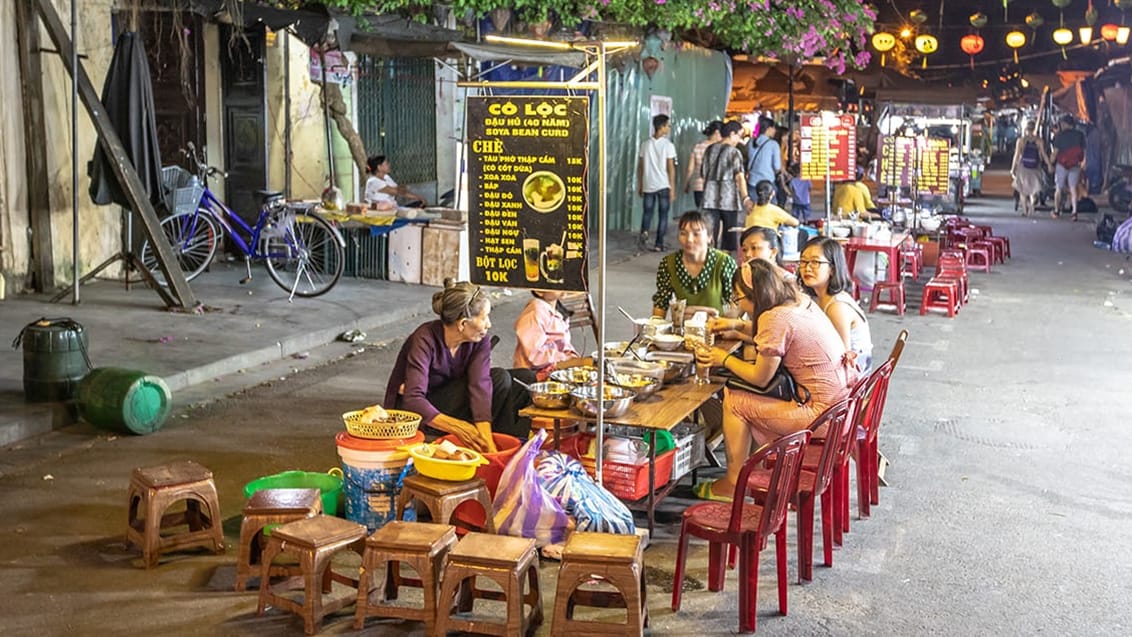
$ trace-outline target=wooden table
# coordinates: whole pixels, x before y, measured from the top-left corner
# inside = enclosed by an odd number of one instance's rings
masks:
[[[714,378],[711,383],[701,385],[696,383],[693,376],[680,382],[667,385],[646,400],[633,402],[625,413],[617,417],[604,417],[604,424],[630,427],[646,430],[664,430],[669,431],[687,419],[704,403],[723,388],[723,380]],[[630,509],[647,511],[650,535],[655,527],[655,507],[675,486],[681,476],[673,479],[658,493],[655,487],[656,444],[650,444],[649,449],[649,491],[647,497],[639,501],[627,503]],[[519,411],[520,416],[548,418],[554,421],[554,442],[557,449],[560,441],[560,420],[568,420],[596,423],[596,418],[583,415],[572,409],[546,409],[530,406]],[[733,344],[729,341],[720,345],[726,349]]]
[[[845,250],[848,269],[851,274],[854,270],[857,252],[874,252],[888,255],[889,264],[886,269],[887,281],[894,283],[899,281],[900,275],[900,248],[909,236],[907,231],[894,233],[886,240],[868,239],[860,237],[853,237],[844,242],[843,246]]]

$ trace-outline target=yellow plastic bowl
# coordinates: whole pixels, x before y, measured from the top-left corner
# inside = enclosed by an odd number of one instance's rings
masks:
[[[463,447],[458,447],[462,450],[473,455],[473,459],[460,461],[436,459],[429,455],[427,443],[408,447],[407,449],[419,473],[425,476],[440,480],[451,481],[463,481],[472,479],[475,475],[477,467],[489,463],[479,452]]]

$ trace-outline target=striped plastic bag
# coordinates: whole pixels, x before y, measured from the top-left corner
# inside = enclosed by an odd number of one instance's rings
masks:
[[[535,461],[546,438],[546,431],[542,428],[509,461],[502,474],[493,505],[493,520],[498,533],[508,535],[535,539],[538,546],[562,542],[565,538],[569,518],[557,500],[545,491],[536,474]]]
[[[1119,225],[1115,231],[1111,246],[1112,251],[1127,254],[1132,254],[1132,217]]]
[[[546,491],[556,498],[568,514],[574,517],[576,524],[575,531],[621,534],[634,534],[635,526],[632,514],[624,504],[604,488],[596,484],[579,461],[562,453],[546,454],[538,463],[538,474]]]

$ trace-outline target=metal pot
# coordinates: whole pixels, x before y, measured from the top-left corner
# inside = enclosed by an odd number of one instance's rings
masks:
[[[571,400],[570,393],[573,388],[570,384],[552,381],[533,383],[528,387],[532,403],[537,407],[545,409],[565,409],[569,407]]]
[[[606,399],[600,402],[606,417],[616,417],[625,413],[636,395],[634,391],[611,385],[606,385],[605,390]],[[586,416],[596,417],[599,409],[598,390],[597,385],[588,385],[575,388],[571,393],[574,408]]]
[[[597,369],[591,366],[579,366],[570,368],[556,370],[550,373],[550,379],[555,382],[573,385],[581,385],[596,382],[597,378]]]

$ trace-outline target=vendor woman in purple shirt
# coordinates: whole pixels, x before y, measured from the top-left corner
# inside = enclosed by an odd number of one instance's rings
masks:
[[[492,430],[525,439],[529,433],[529,420],[517,418],[517,411],[529,403],[528,391],[512,381],[512,373],[519,375],[530,370],[508,370],[490,367],[491,348],[487,335],[491,325],[490,317],[491,305],[485,289],[468,282],[455,283],[450,279],[445,281],[445,289],[433,295],[432,306],[441,319],[420,325],[402,346],[387,386],[384,406],[418,412],[427,428],[457,435],[466,446],[482,452],[495,452]],[[535,382],[532,374],[528,381]]]

